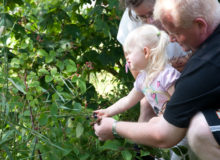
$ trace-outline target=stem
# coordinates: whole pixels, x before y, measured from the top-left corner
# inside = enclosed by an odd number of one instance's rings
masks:
[[[33,129],[36,131],[40,130],[37,128],[39,127],[35,127],[34,120],[33,112],[32,111],[32,107],[29,105],[30,117],[31,118],[32,128]],[[25,87],[26,92],[28,92],[27,77],[27,72],[25,70],[24,80],[25,86],[26,88]],[[37,150],[38,154],[40,160],[43,160],[41,155],[41,151],[39,149]],[[36,136],[36,139],[35,144],[39,143],[38,142],[38,138]],[[28,103],[29,104],[29,101]]]

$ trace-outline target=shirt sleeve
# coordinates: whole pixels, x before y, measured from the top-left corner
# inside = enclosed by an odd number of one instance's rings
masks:
[[[129,16],[127,7],[126,10],[124,12],[120,22],[118,31],[117,35],[117,39],[121,44],[122,45],[123,45],[126,38],[129,32],[131,32],[131,31],[139,26],[143,25],[142,24],[141,22],[132,21]],[[131,13],[134,14],[136,13]]]
[[[173,85],[180,76],[180,72],[178,71],[170,65],[168,65],[160,75],[160,83],[163,88],[165,89],[163,90],[168,90],[170,86],[171,87]]]
[[[207,108],[220,108],[220,101],[219,103],[220,95],[220,76],[219,72],[220,68],[216,66],[209,63],[207,63],[198,68],[191,71],[193,72],[188,72],[180,77],[177,82],[175,87],[175,91],[171,98],[172,99],[168,102],[163,117],[170,123],[178,127],[182,128],[186,128],[189,126],[191,118],[198,112],[203,110]],[[203,60],[199,59],[201,60],[193,61],[192,62],[189,68],[193,68],[193,64],[197,64],[196,63]]]

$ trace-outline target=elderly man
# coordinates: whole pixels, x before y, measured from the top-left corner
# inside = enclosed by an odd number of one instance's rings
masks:
[[[170,147],[176,144],[187,134],[190,145],[199,158],[205,160],[217,160],[220,156],[220,109],[220,80],[220,16],[220,5],[217,0],[157,0],[154,11],[155,17],[161,20],[165,28],[178,43],[186,50],[191,49],[194,53],[184,69],[184,70],[179,80],[177,81],[175,91],[170,101],[167,105],[164,115],[160,117],[153,118],[147,123],[117,122],[111,118],[103,118],[100,125],[96,124],[95,127],[95,132],[101,141],[114,138],[113,134],[117,134],[122,137],[130,139],[137,143],[158,147]]]
[[[220,104],[218,100],[220,96],[220,30],[220,3],[216,0],[158,0],[155,6],[154,14],[156,19],[160,19],[165,28],[184,49],[190,49],[195,52],[193,56],[189,61],[182,74],[182,75],[177,84],[175,93],[172,97],[172,99],[168,106],[164,116],[167,121],[177,127],[188,127],[191,119],[190,127],[188,131],[188,139],[191,147],[201,159],[219,159],[220,155],[220,118],[219,114]],[[195,113],[198,114],[191,120]],[[211,153],[212,155],[207,154],[207,152]]]

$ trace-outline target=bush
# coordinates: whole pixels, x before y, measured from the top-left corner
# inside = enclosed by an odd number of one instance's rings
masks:
[[[136,151],[133,147],[132,143],[126,140],[117,140],[104,142],[100,142],[95,135],[91,125],[95,120],[91,117],[92,111],[100,106],[107,106],[115,102],[117,98],[124,96],[132,86],[133,80],[130,75],[126,75],[124,69],[124,60],[121,46],[116,39],[117,30],[122,11],[119,9],[118,0],[99,0],[94,3],[88,0],[3,0],[0,4],[0,60],[1,64],[0,83],[0,128],[1,126],[0,135],[0,155],[1,159],[21,159],[60,160],[77,159],[81,160],[106,159],[122,159],[129,160],[136,156]],[[122,90],[116,92],[108,97],[104,97],[98,94],[93,86],[90,82],[91,74],[99,73],[103,70],[115,76],[118,80],[118,86],[122,86]],[[141,149],[141,155],[152,154],[158,154],[161,156],[161,150],[147,148],[147,152]],[[132,119],[131,115],[127,114],[123,119]]]

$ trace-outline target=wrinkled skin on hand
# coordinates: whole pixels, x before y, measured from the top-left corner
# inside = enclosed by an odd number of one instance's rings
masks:
[[[187,62],[191,56],[193,54],[188,54],[188,55],[180,57],[177,57],[170,60],[171,63],[173,67],[179,71],[180,72],[182,72]]]
[[[116,119],[110,118],[102,118],[102,121],[101,119],[100,124],[95,123],[97,124],[94,125],[95,134],[98,136],[99,140],[103,141],[107,140],[114,139],[114,137],[112,133],[112,125],[115,120]]]

